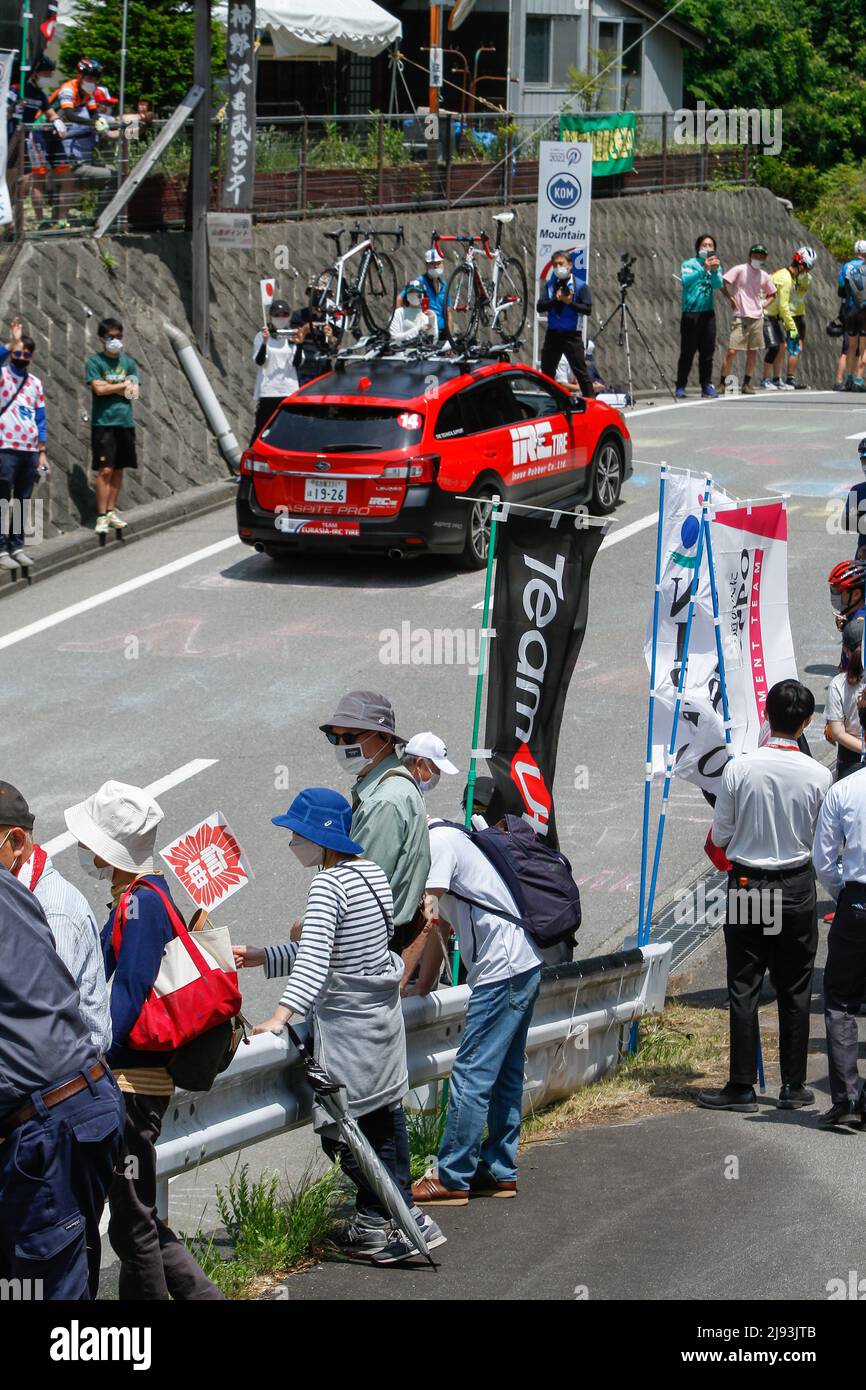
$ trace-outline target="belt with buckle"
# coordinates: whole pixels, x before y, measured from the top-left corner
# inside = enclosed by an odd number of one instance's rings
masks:
[[[50,1109],[62,1103],[86,1088],[88,1084],[88,1078],[95,1082],[108,1073],[104,1063],[100,1062],[66,1083],[43,1092],[41,1098],[45,1108]],[[37,1115],[37,1108],[32,1102],[28,1101],[13,1112],[0,1119],[0,1142]]]

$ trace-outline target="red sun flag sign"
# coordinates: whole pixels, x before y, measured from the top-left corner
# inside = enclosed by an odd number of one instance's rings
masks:
[[[276,287],[273,279],[261,279],[260,284],[261,300],[262,304],[263,322],[267,323],[268,312],[275,296]]]
[[[216,812],[159,852],[160,856],[176,876],[196,905],[209,911],[220,905],[247,883],[252,875],[248,861],[224,817]]]

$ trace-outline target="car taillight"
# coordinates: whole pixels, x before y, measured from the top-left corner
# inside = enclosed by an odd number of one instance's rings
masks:
[[[441,457],[434,455],[416,457],[410,464],[408,470],[408,479],[410,483],[433,483],[436,479]]]
[[[241,473],[249,475],[254,474],[272,474],[277,471],[265,460],[248,455],[243,455],[241,462]]]

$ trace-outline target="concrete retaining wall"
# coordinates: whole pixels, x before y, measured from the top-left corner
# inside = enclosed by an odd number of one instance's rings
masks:
[[[89,435],[90,396],[83,382],[83,360],[95,347],[95,324],[105,312],[117,313],[126,325],[125,344],[142,366],[142,398],[138,405],[140,469],[124,489],[123,504],[127,510],[214,483],[226,475],[225,465],[207,432],[160,325],[167,318],[188,330],[190,278],[186,236],[168,233],[89,241],[56,238],[27,244],[0,296],[2,320],[19,311],[38,344],[35,369],[45,382],[54,475],[49,484],[48,536],[91,525],[95,515],[90,484]],[[814,385],[831,385],[836,349],[822,329],[836,311],[835,262],[767,190],[749,189],[735,192],[695,192],[605,200],[593,206],[591,283],[598,322],[617,302],[616,272],[622,250],[637,253],[637,282],[628,300],[662,367],[672,382],[678,352],[679,286],[674,276],[698,233],[709,230],[717,237],[725,266],[743,259],[756,236],[768,244],[772,267],[784,264],[798,245],[810,241],[820,253],[808,317],[810,337],[803,376]],[[212,258],[213,349],[209,372],[238,438],[245,442],[252,423],[250,347],[260,318],[258,279],[275,273],[280,294],[300,304],[310,275],[330,262],[333,247],[322,234],[338,224],[329,219],[257,227],[255,252],[217,252]],[[430,213],[403,217],[407,241],[395,259],[406,279],[421,269],[433,222]],[[493,208],[436,213],[436,224],[442,232],[491,228]],[[536,208],[524,203],[506,234],[509,254],[532,246]],[[609,380],[623,380],[626,366],[612,325],[598,347],[599,364]],[[637,336],[632,337],[632,362],[637,388],[662,388]],[[723,304],[719,309],[720,341],[724,341],[730,314]],[[399,219],[382,217],[377,223],[391,226]]]

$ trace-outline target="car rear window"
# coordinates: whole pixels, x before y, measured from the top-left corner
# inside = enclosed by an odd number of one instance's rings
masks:
[[[424,417],[415,410],[372,405],[299,403],[295,405],[286,403],[260,437],[269,447],[294,452],[358,452],[396,450],[417,445],[422,438]]]

